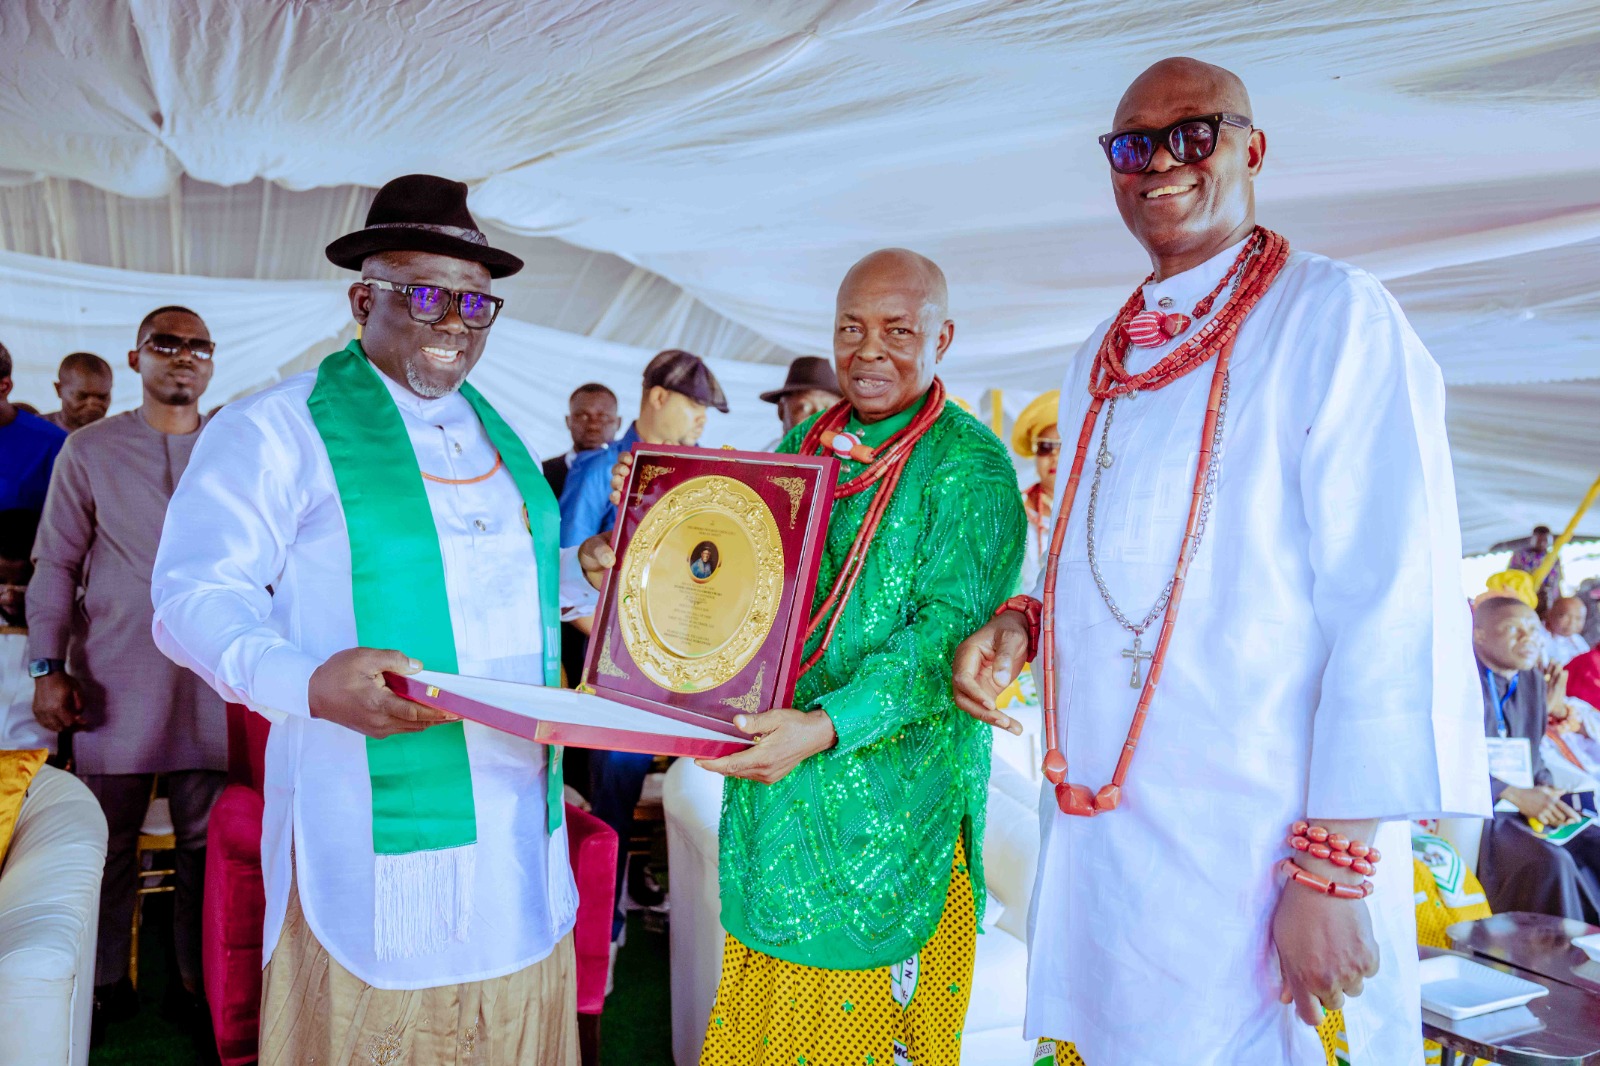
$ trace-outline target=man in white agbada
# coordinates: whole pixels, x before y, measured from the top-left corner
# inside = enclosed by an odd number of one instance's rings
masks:
[[[1151,258],[1155,273],[1124,311],[1126,362],[1106,377],[1101,326],[1066,368],[1058,421],[1068,456],[1083,429],[1089,456],[1070,512],[1058,479],[1059,558],[1039,582],[1054,578],[1054,690],[1065,777],[1042,795],[1042,845],[1031,921],[1027,1034],[1041,1039],[1039,1061],[1108,1066],[1308,1066],[1333,1061],[1318,1031],[1326,1010],[1341,1010],[1354,1066],[1402,1066],[1423,1061],[1407,818],[1488,814],[1481,721],[1459,572],[1460,546],[1440,373],[1392,298],[1370,274],[1320,256],[1287,250],[1254,222],[1253,182],[1266,153],[1242,83],[1231,73],[1191,59],[1156,63],[1128,88],[1105,141],[1119,212]],[[972,714],[1016,731],[992,702],[1040,636],[1038,605],[1015,601],[957,651],[954,683],[959,703]],[[1371,897],[1345,900],[1287,879],[1286,858],[1323,884],[1358,886],[1363,875],[1286,847],[1292,825],[1304,819],[1382,851]],[[1204,529],[1172,611],[1162,606],[1196,498]],[[1258,297],[1237,331],[1225,382],[1212,379],[1227,337],[1203,332]],[[1118,795],[1110,789],[1139,702],[1149,692],[1148,716]],[[1190,372],[1166,374],[1161,361],[1194,341],[1211,353]],[[1198,470],[1203,436],[1219,441],[1214,482]],[[1091,366],[1106,398],[1089,426]],[[1203,433],[1209,405],[1222,407],[1220,434]],[[1282,267],[1274,278],[1256,258],[1276,248]],[[1257,271],[1271,283],[1252,296]]]
[[[363,337],[309,372],[224,407],[208,427],[172,500],[154,570],[155,640],[170,657],[274,722],[267,748],[263,852],[266,899],[262,1065],[321,1062],[577,1064],[574,964],[571,936],[577,902],[561,818],[559,757],[545,747],[398,699],[382,677],[428,668],[537,684],[557,682],[559,601],[591,593],[574,561],[559,554],[556,503],[529,448],[465,379],[479,358],[500,302],[488,294],[491,279],[516,272],[522,261],[488,245],[466,208],[465,184],[413,174],[379,190],[364,228],[329,245],[330,260],[362,273],[349,298]]]

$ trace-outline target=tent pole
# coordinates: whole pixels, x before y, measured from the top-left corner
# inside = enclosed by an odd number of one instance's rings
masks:
[[[1530,577],[1535,590],[1539,589],[1557,561],[1560,549],[1569,542],[1575,533],[1581,519],[1600,494],[1600,477],[1598,477],[1588,490],[1569,523],[1552,545],[1539,566]]]

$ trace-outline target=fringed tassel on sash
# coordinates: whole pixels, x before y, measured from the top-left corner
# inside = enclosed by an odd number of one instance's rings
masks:
[[[568,841],[569,821],[563,819],[563,824],[550,834],[547,858],[547,886],[550,918],[553,934],[569,928],[576,915],[579,901],[570,859]]]
[[[376,956],[381,961],[422,956],[441,951],[452,942],[462,942],[468,938],[475,889],[476,843],[464,846],[400,854],[379,854],[375,856],[374,925]]]

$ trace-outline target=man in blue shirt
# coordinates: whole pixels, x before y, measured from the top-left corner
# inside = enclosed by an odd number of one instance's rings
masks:
[[[12,387],[13,362],[8,350],[0,344],[0,510],[22,509],[36,511],[42,509],[55,459],[66,440],[66,432],[43,418],[20,409],[8,400]]]
[[[630,450],[637,441],[653,444],[694,445],[704,429],[708,406],[725,413],[729,410],[721,386],[700,358],[683,350],[670,349],[657,354],[644,369],[639,415],[621,438],[601,448],[579,454],[571,466],[560,500],[562,548],[580,544],[589,537],[613,528],[616,508],[610,501],[612,469],[619,454]],[[634,811],[654,757],[633,753],[594,751],[589,754],[589,798],[594,813],[619,833],[619,894],[624,879]],[[613,941],[620,934],[624,920],[619,909],[613,916]],[[587,634],[593,615],[569,619]]]

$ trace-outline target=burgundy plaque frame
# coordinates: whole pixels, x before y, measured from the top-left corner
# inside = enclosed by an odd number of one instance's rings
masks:
[[[831,456],[804,456],[640,443],[633,448],[634,459],[610,541],[618,561],[603,582],[583,674],[583,684],[605,697],[740,738],[746,736],[731,723],[734,716],[791,704],[833,499],[838,463]],[[691,693],[673,691],[655,683],[634,663],[623,637],[616,604],[618,577],[634,534],[650,509],[672,490],[691,479],[715,474],[739,481],[760,497],[774,515],[783,549],[783,587],[772,628],[751,659],[722,685]]]

